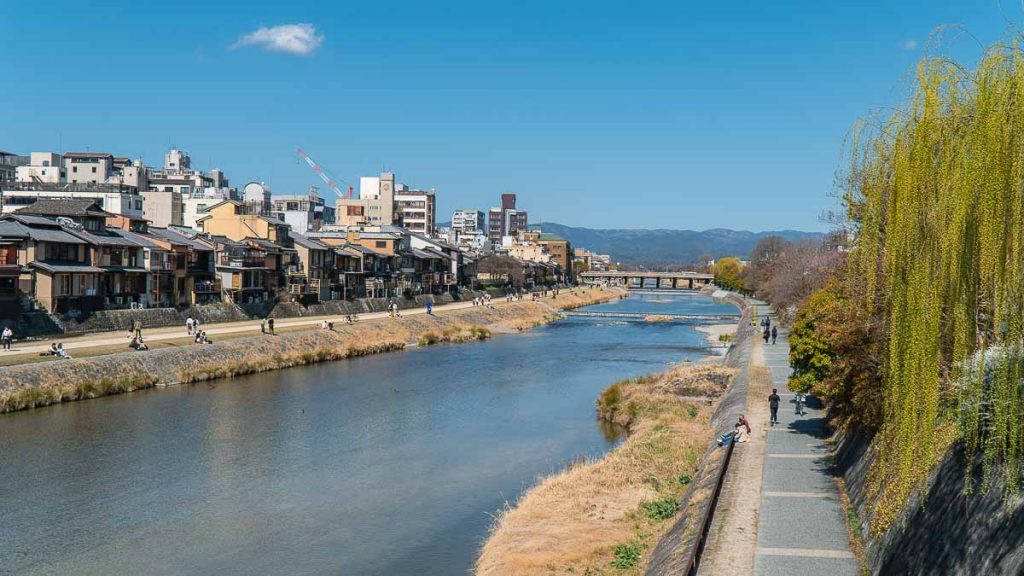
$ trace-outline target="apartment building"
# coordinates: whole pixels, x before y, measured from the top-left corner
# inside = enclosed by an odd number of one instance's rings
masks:
[[[272,216],[281,220],[290,226],[293,231],[301,233],[319,230],[326,225],[331,225],[335,223],[335,207],[327,205],[325,199],[320,196],[316,187],[312,187],[307,195],[286,195],[272,196]]]
[[[427,235],[431,235],[435,232],[436,214],[436,202],[434,190],[413,190],[402,184],[398,184],[394,196],[394,210],[398,225],[415,233]]]
[[[18,167],[27,165],[31,162],[29,157],[21,156],[13,153],[0,150],[0,184],[7,182],[12,182],[16,180],[17,170]]]
[[[478,231],[486,231],[487,221],[487,214],[479,210],[456,210],[453,214],[451,224],[451,231],[461,234],[471,233]]]
[[[501,245],[503,238],[509,236],[514,237],[528,229],[528,212],[516,209],[516,195],[511,193],[501,194],[501,206],[492,208],[488,211],[487,230],[489,240],[496,246]]]

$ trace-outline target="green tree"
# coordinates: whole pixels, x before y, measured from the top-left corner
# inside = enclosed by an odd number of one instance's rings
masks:
[[[739,290],[743,288],[743,266],[739,259],[734,257],[727,257],[717,261],[713,267],[714,281],[720,287],[729,290]]]

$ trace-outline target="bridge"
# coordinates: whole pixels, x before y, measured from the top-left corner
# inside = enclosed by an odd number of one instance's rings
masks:
[[[563,313],[567,316],[607,318],[637,319],[641,320],[651,317],[662,319],[681,320],[710,321],[736,321],[740,318],[740,314],[670,314],[654,312],[602,312],[580,311],[570,311]]]
[[[673,272],[635,272],[615,271],[597,272],[590,271],[580,274],[581,281],[588,284],[603,284],[622,287],[629,289],[642,289],[651,288],[658,289],[695,290],[711,284],[714,278],[712,274],[687,271]]]

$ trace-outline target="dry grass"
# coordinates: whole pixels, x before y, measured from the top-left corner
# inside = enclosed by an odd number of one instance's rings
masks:
[[[470,326],[452,326],[446,327],[439,331],[427,331],[420,335],[417,341],[420,346],[428,346],[443,343],[460,343],[472,341],[486,340],[491,337],[491,331],[483,326],[474,325]]]
[[[14,392],[0,395],[0,413],[10,412],[47,406],[61,402],[96,398],[107,395],[118,394],[151,387],[155,385],[159,379],[155,376],[147,374],[126,377],[108,378],[74,384],[59,385],[44,387],[28,388]]]
[[[644,553],[665,529],[712,433],[709,423],[711,406],[686,399],[695,395],[725,391],[733,370],[717,366],[691,365],[675,367],[664,373],[614,384],[598,399],[598,414],[610,421],[626,424],[629,434],[626,441],[599,461],[578,464],[546,479],[525,493],[514,508],[506,509],[498,515],[476,565],[476,574],[510,576],[548,574],[639,574],[645,563]]]

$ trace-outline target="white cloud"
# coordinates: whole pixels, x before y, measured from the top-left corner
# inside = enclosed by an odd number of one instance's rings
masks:
[[[918,41],[914,39],[908,39],[903,41],[900,45],[903,50],[908,51],[916,49],[918,46]]]
[[[275,51],[298,55],[310,55],[324,42],[324,36],[317,33],[313,24],[303,23],[298,24],[288,24],[270,27],[263,27],[243,36],[228,49],[233,50],[248,46],[258,46],[269,51]]]

